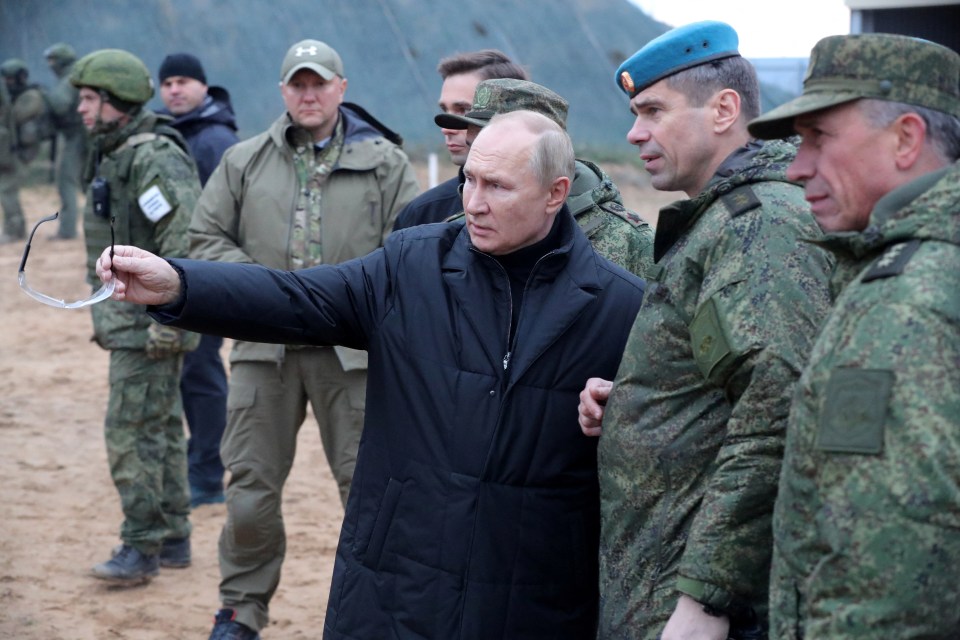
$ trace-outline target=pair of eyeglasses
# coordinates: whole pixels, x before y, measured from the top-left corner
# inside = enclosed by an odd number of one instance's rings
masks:
[[[114,291],[116,279],[112,279],[87,298],[71,302],[49,296],[37,291],[28,285],[25,270],[25,266],[30,252],[32,239],[41,224],[58,219],[59,211],[39,220],[33,228],[27,239],[18,272],[18,281],[21,289],[32,298],[42,303],[56,308],[75,309],[93,305],[110,297]],[[114,254],[114,231],[113,220],[111,216],[110,221],[111,242],[110,251],[111,259]]]

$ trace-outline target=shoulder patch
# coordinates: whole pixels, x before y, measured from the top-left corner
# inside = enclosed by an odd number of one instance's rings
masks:
[[[915,239],[910,241],[896,244],[888,247],[880,257],[874,261],[863,277],[861,282],[869,282],[873,280],[900,275],[911,258],[922,243],[920,240]]]
[[[760,207],[762,204],[752,189],[747,184],[734,189],[720,197],[720,199],[731,213],[732,217],[737,217],[753,209]]]

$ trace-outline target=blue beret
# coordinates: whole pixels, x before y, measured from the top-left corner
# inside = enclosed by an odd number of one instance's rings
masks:
[[[652,40],[621,64],[616,73],[616,83],[631,98],[644,89],[664,78],[680,71],[715,60],[739,55],[737,33],[730,25],[717,21],[702,21],[673,29]]]

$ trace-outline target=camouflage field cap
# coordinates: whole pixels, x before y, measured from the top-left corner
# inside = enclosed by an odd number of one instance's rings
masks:
[[[315,72],[327,82],[335,76],[344,77],[342,60],[337,52],[327,44],[318,40],[307,39],[296,43],[287,51],[281,67],[281,79],[284,84],[288,83],[294,74],[301,69],[308,69]]]
[[[796,116],[864,98],[877,99],[920,106],[960,117],[960,55],[946,47],[918,38],[886,34],[862,34],[842,36],[829,36],[819,41],[813,49],[804,81],[802,95],[751,121],[748,125],[749,134],[761,139],[784,138],[794,134],[793,120]]]
[[[730,25],[719,21],[700,21],[673,29],[650,41],[620,65],[616,73],[616,83],[630,98],[662,79],[684,70],[710,62],[739,55],[737,33]]]
[[[528,110],[540,113],[554,121],[565,131],[568,108],[568,102],[546,87],[529,81],[514,79],[492,79],[480,82],[477,86],[471,110],[462,116],[448,113],[442,113],[435,116],[435,123],[442,128],[453,129],[466,129],[472,124],[481,127],[486,126],[494,115],[521,110]]]

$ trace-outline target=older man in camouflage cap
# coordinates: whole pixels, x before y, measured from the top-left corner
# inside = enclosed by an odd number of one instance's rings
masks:
[[[624,207],[619,190],[610,177],[597,165],[589,160],[577,159],[575,176],[566,203],[579,226],[599,254],[640,277],[644,276],[653,263],[653,230],[638,214]],[[447,129],[466,129],[468,147],[495,114],[523,110],[528,110],[543,114],[565,129],[568,110],[568,102],[550,89],[529,81],[513,79],[494,79],[480,82],[477,87],[472,108],[464,115],[449,113],[438,114],[435,119],[436,124]],[[462,212],[448,219],[455,220],[463,216]]]
[[[750,123],[750,131],[763,138],[800,133],[803,142],[787,175],[805,184],[806,198],[826,235],[821,243],[836,255],[838,266],[831,285],[838,294],[802,377],[791,410],[782,479],[774,517],[775,544],[771,590],[771,636],[777,638],[956,638],[960,632],[960,438],[960,164],[960,56],[943,46],[904,36],[874,34],[823,38],[813,49],[802,96]]]
[[[614,382],[592,378],[581,396],[581,426],[589,436],[601,433],[598,454],[602,517],[600,638],[650,639],[753,637],[765,627],[772,539],[770,525],[776,493],[790,397],[819,324],[828,309],[829,260],[824,252],[797,239],[819,233],[803,199],[802,190],[784,176],[796,147],[779,141],[762,145],[748,136],[746,123],[759,113],[758,85],[754,68],[738,54],[738,34],[726,23],[704,21],[675,29],[647,44],[622,64],[615,79],[629,98],[635,122],[627,137],[637,148],[656,189],[686,192],[690,198],[661,209],[655,238],[656,265]]]

